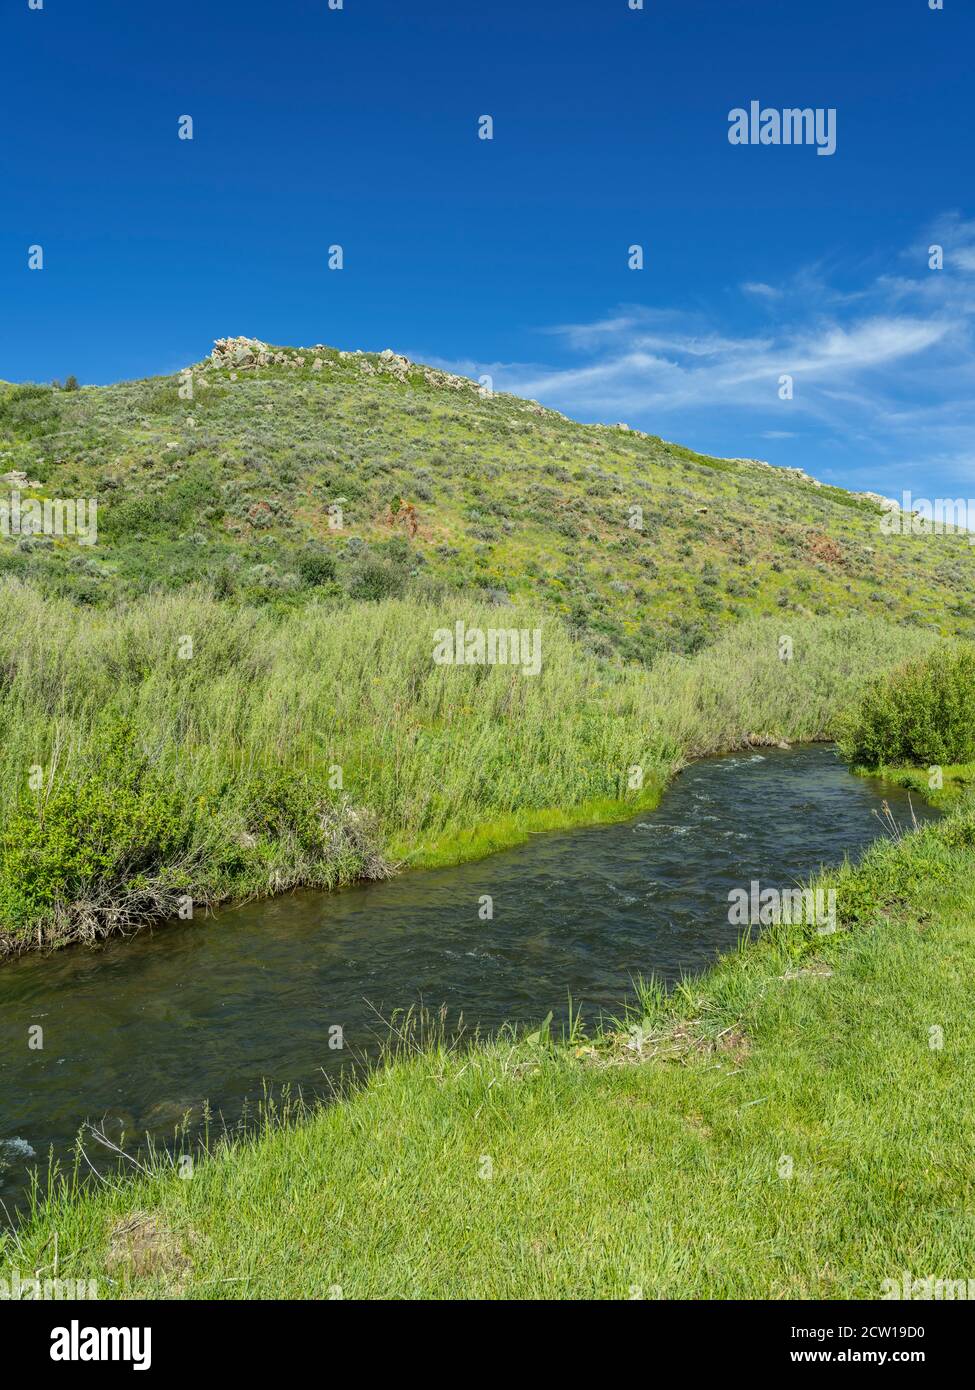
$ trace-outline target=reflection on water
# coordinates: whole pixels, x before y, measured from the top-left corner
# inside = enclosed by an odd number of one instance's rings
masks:
[[[830,747],[744,753],[697,763],[675,781],[657,810],[616,826],[532,836],[527,844],[479,862],[323,895],[309,892],[262,902],[91,949],[73,948],[47,959],[27,957],[0,967],[0,1196],[15,1196],[31,1163],[69,1145],[83,1120],[108,1117],[112,1127],[164,1137],[205,1099],[230,1119],[269,1082],[300,1084],[306,1095],[327,1090],[326,1076],[374,1047],[382,1016],[421,1000],[490,1030],[506,1020],[537,1020],[549,1010],[564,1017],[568,996],[588,1014],[618,1013],[636,975],[654,973],[668,981],[703,968],[738,939],[728,920],[728,890],[758,878],[764,886],[792,886],[818,867],[857,853],[881,832],[874,813],[885,795],[901,824],[910,821],[905,796],[898,790],[851,777]],[[37,1023],[45,1030],[43,1051],[28,1050],[28,1028]],[[345,1051],[329,1048],[329,1029],[344,1029]],[[493,899],[493,920],[480,920],[479,903],[486,893]]]

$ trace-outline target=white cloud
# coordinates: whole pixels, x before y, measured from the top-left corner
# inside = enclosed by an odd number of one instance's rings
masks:
[[[730,455],[741,455],[743,435],[757,435],[803,453],[804,466],[816,463],[808,450],[830,450],[833,467],[845,456],[846,475],[873,479],[930,461],[954,477],[975,479],[975,224],[952,214],[940,218],[914,245],[883,262],[876,255],[872,272],[853,284],[832,285],[820,266],[802,268],[784,288],[749,281],[740,287],[767,305],[762,331],[739,334],[719,315],[626,305],[590,323],[569,323],[542,330],[559,344],[556,363],[445,364],[474,376],[489,370],[497,389],[534,398],[581,419],[619,420]],[[928,246],[937,243],[945,247],[945,270],[928,270]],[[779,399],[779,378],[786,373],[794,378],[794,399]],[[903,262],[907,275],[892,267]]]

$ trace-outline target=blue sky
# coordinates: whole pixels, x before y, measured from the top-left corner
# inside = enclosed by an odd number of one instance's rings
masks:
[[[765,458],[846,485],[898,495],[975,495],[975,225],[971,72],[975,23],[970,0],[830,0],[645,0],[641,11],[619,0],[347,0],[335,11],[323,0],[203,0],[191,6],[120,0],[7,0],[0,23],[3,218],[0,222],[0,378],[100,382],[171,371],[206,354],[215,336],[243,333],[277,343],[397,350],[538,398],[581,420],[623,421],[716,454]],[[837,152],[824,158],[812,146],[730,145],[728,112],[756,100],[765,108],[835,108]],[[27,270],[28,246],[44,246],[44,270]],[[944,245],[945,269],[929,270],[928,246]],[[344,270],[327,270],[329,245],[344,247]],[[477,139],[479,115],[494,117],[494,140]],[[644,246],[645,269],[629,270],[627,249]],[[178,140],[179,116],[193,116],[194,140]],[[781,374],[794,376],[794,399],[779,399]]]

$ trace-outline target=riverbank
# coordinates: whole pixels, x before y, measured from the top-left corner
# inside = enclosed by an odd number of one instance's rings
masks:
[[[631,1298],[642,1297],[874,1298],[904,1273],[960,1279],[970,1274],[970,1077],[975,1055],[969,986],[975,936],[975,812],[967,800],[942,821],[896,841],[880,840],[861,860],[817,882],[836,889],[840,929],[834,936],[782,924],[666,997],[649,988],[627,1026],[592,1038],[501,1040],[468,1053],[452,1051],[434,1036],[417,1048],[409,1038],[350,1099],[250,1142],[220,1147],[186,1179],[166,1159],[137,1181],[56,1191],[0,1249],[2,1277],[34,1275],[98,1279],[101,1297]]]
[[[125,1132],[131,1153],[151,1141],[173,1145],[175,1128],[185,1128],[184,1150],[192,1153],[207,1110],[235,1121],[261,1103],[266,1081],[275,1093],[301,1090],[307,1100],[329,1097],[351,1072],[376,1064],[388,1032],[386,1021],[421,1003],[442,1009],[451,1028],[484,1038],[506,1026],[533,1027],[550,1012],[555,1033],[581,1012],[589,1028],[617,1015],[641,973],[671,988],[736,946],[742,927],[729,918],[731,897],[754,879],[784,888],[800,883],[815,869],[858,858],[880,832],[885,800],[899,826],[913,823],[907,794],[886,784],[851,776],[830,744],[741,751],[695,762],[669,784],[659,805],[619,824],[547,832],[484,860],[413,872],[335,892],[304,891],[224,909],[207,921],[177,922],[89,949],[25,955],[0,970],[0,1200],[20,1208],[32,1168],[53,1156],[67,1164],[82,1121],[91,1120],[116,1139]],[[43,1023],[43,1049],[25,1049],[25,1029],[37,1019]],[[111,1170],[112,1156],[96,1145],[92,1161]],[[916,817],[938,817],[927,804],[912,798]]]
[[[114,612],[88,613],[7,580],[0,609],[0,712],[6,733],[0,752],[0,955],[90,941],[178,914],[304,886],[326,889],[408,867],[453,864],[519,843],[538,830],[622,819],[655,802],[669,777],[689,759],[755,742],[808,741],[825,737],[871,674],[932,648],[934,634],[874,620],[789,619],[788,661],[776,618],[745,623],[696,657],[662,656],[650,671],[602,662],[575,643],[557,621],[528,610],[401,600],[334,607],[327,602],[285,613],[221,606],[199,591],[157,596]],[[441,666],[432,662],[433,634],[461,619],[467,629],[542,627],[542,667],[537,677],[500,665]]]
[[[969,763],[926,768],[882,765],[873,769],[853,769],[865,775],[877,777],[918,795],[940,809],[950,809],[975,786],[975,764]]]

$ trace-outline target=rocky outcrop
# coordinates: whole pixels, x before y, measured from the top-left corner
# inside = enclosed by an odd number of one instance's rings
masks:
[[[304,365],[304,360],[298,353],[274,350],[260,340],[244,337],[230,337],[216,340],[207,365],[218,368],[235,370],[274,365],[297,367]]]
[[[17,470],[12,470],[0,476],[0,484],[16,491],[27,488],[39,488],[43,485],[37,480],[30,480],[27,473]]]
[[[330,367],[330,361],[318,354],[308,361],[307,353],[319,353],[328,351],[325,344],[317,344],[308,349],[276,350],[262,340],[240,336],[217,339],[204,367],[235,371],[270,366],[309,367],[316,372]],[[365,376],[388,375],[405,382],[410,372],[416,369],[429,385],[454,389],[476,389],[476,384],[467,378],[415,364],[408,358],[387,348],[374,357],[360,351],[338,351],[341,361],[355,361]]]

